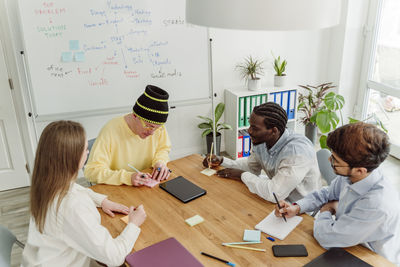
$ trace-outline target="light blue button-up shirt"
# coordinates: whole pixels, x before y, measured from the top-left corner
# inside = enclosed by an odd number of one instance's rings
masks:
[[[224,157],[222,165],[225,167],[236,168],[246,171],[241,175],[241,179],[246,185],[250,191],[269,201],[275,202],[272,192],[276,194],[278,199],[287,199],[290,201],[297,201],[313,191],[321,188],[321,180],[315,151],[311,142],[303,135],[298,134],[286,129],[277,142],[269,150],[264,142],[253,147],[250,157],[246,160],[240,160],[234,161]],[[260,176],[261,170],[264,170],[268,177],[267,179]]]
[[[321,245],[326,248],[337,247],[348,247],[361,244],[373,251],[387,258],[387,259],[400,266],[400,207],[399,196],[390,183],[382,174],[378,168],[365,178],[360,181],[352,184],[348,177],[339,176],[333,181],[330,186],[314,192],[297,202],[302,212],[312,211],[320,207],[330,201],[338,200],[339,201],[335,220],[329,211],[322,212],[314,222],[314,236]]]

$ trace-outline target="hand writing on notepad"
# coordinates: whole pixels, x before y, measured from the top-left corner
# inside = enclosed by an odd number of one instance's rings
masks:
[[[133,186],[141,186],[145,184],[150,180],[152,179],[151,175],[147,173],[138,172],[131,174],[131,181]]]
[[[279,203],[281,208],[279,209],[278,205],[275,206],[275,216],[280,217],[282,217],[282,213],[286,218],[290,218],[299,214],[300,212],[300,207],[297,205],[293,205],[283,200],[282,199]]]
[[[136,208],[135,208],[131,206],[129,212],[129,222],[133,223],[137,226],[139,227],[145,220],[147,216],[145,211],[143,205],[140,205]]]

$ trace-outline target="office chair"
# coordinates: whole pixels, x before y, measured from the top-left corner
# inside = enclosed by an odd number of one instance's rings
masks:
[[[14,234],[5,227],[1,225],[0,226],[0,266],[10,266],[11,258],[11,253],[13,244],[15,243],[20,247],[23,249],[25,245],[18,240],[17,239]]]
[[[88,149],[89,153],[85,163],[84,165],[86,165],[87,161],[88,161],[89,155],[91,151],[93,145],[96,139],[97,138],[93,138],[93,139],[88,140]],[[88,184],[91,186],[95,184],[93,183],[89,181],[88,180]]]
[[[331,183],[336,177],[337,176],[333,170],[330,163],[329,158],[331,156],[331,152],[327,149],[321,149],[316,153],[317,155],[317,159],[320,172],[322,176],[326,181],[328,185],[328,187]],[[319,209],[313,212],[311,216],[314,217],[319,211]]]

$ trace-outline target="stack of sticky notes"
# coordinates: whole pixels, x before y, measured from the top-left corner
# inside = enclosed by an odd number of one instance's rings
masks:
[[[196,215],[192,217],[185,220],[186,223],[190,226],[194,226],[204,221],[204,220],[200,215]]]
[[[209,168],[207,168],[203,170],[202,169],[201,173],[208,176],[214,175],[217,171],[213,169]]]
[[[253,242],[258,241],[260,241],[261,237],[261,231],[259,230],[244,230],[244,234],[243,239],[245,241]]]

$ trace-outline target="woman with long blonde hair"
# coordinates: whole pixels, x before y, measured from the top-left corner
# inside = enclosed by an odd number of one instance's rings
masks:
[[[27,242],[23,254],[23,266],[96,266],[98,262],[113,266],[120,266],[132,249],[140,233],[140,226],[146,218],[146,214],[142,205],[135,209],[108,200],[106,195],[96,193],[75,183],[79,169],[83,167],[88,153],[85,132],[82,126],[78,123],[70,121],[57,121],[49,124],[44,130],[40,138],[36,153],[31,189],[31,218]],[[115,212],[129,214],[129,223],[118,237],[112,238],[108,230],[101,225],[101,217],[96,207],[100,207],[108,214],[113,217]]]

